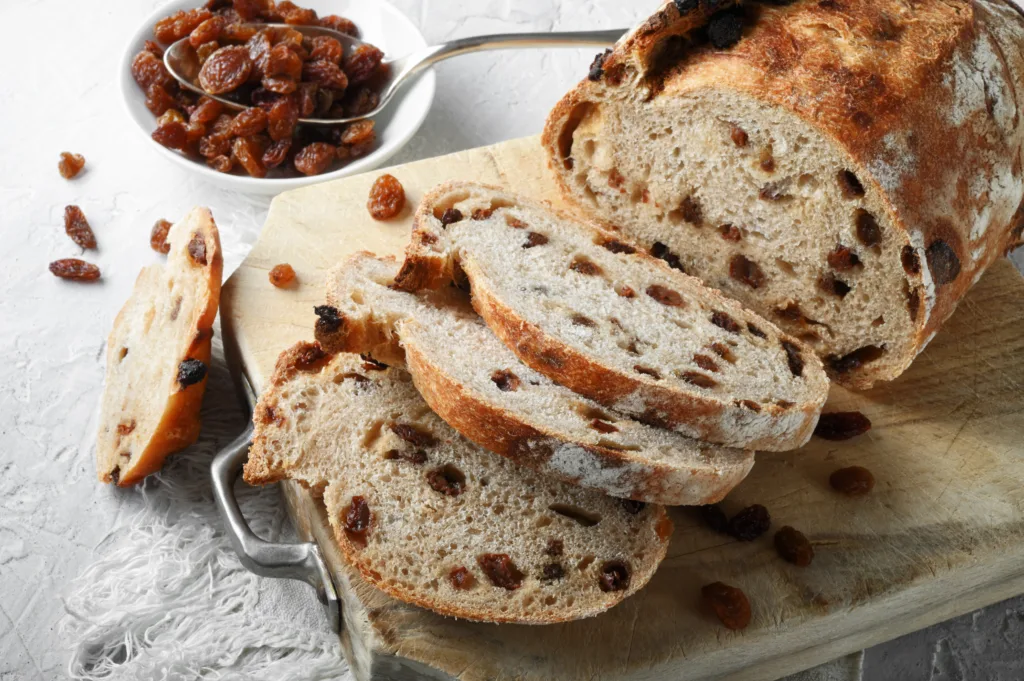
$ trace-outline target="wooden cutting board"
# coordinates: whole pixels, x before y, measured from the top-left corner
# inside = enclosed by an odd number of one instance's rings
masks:
[[[754,502],[768,506],[775,528],[791,524],[811,538],[817,555],[812,566],[800,569],[777,558],[769,535],[750,543],[736,542],[705,529],[687,509],[672,509],[676,528],[667,557],[651,583],[634,597],[593,620],[542,627],[476,624],[444,618],[380,594],[347,568],[334,548],[322,505],[299,486],[285,484],[285,495],[297,527],[322,545],[343,598],[343,646],[357,678],[559,679],[724,679],[765,681],[787,674],[1024,592],[1024,298],[1024,282],[1007,260],[998,261],[985,275],[930,346],[898,381],[861,394],[833,387],[828,410],[862,410],[875,425],[868,434],[846,442],[813,441],[798,452],[759,455],[753,473],[724,503],[729,513]],[[406,188],[408,203],[400,218],[384,223],[372,221],[364,205],[376,172],[290,192],[275,198],[258,244],[223,288],[222,317],[225,336],[257,390],[269,375],[279,352],[297,340],[312,338],[313,306],[322,302],[321,277],[329,267],[356,250],[399,254],[408,238],[412,208],[431,185],[450,179],[479,180],[557,202],[535,137],[391,168]],[[743,632],[730,632],[697,607],[701,585],[720,580],[743,588],[753,605],[753,623]],[[829,473],[852,464],[867,466],[879,482],[870,497],[846,499],[828,488]],[[294,266],[301,284],[296,290],[277,290],[268,283],[267,270],[284,261]]]

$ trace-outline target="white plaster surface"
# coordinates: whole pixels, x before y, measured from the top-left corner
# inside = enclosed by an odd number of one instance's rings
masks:
[[[89,569],[137,542],[148,527],[131,526],[156,506],[163,514],[158,528],[182,528],[185,522],[216,522],[209,492],[192,493],[193,510],[183,515],[178,505],[187,483],[205,475],[205,462],[242,424],[221,364],[213,369],[201,443],[140,490],[116,490],[96,483],[93,456],[96,407],[102,385],[104,338],[140,267],[160,259],[148,246],[148,230],[157,218],[177,219],[195,204],[210,205],[221,228],[227,276],[256,239],[268,201],[203,186],[159,156],[131,126],[118,101],[116,72],[122,44],[158,3],[153,0],[0,0],[0,185],[0,613],[0,681],[64,678],[73,641],[58,627],[69,599],[99,576]],[[549,106],[585,72],[594,50],[480,54],[440,65],[435,107],[417,136],[394,161],[400,163],[538,132]],[[1024,599],[1015,599],[807,673],[801,679],[866,679],[1024,679]],[[654,1],[584,0],[394,0],[432,41],[488,32],[626,27],[653,8]],[[100,250],[87,256],[103,268],[103,282],[82,286],[58,281],[46,271],[50,260],[80,255],[61,229],[63,206],[79,203],[96,231]],[[253,578],[247,587],[252,598],[243,605],[254,618],[302,619],[279,604],[305,603],[311,617],[320,617],[307,591],[281,582]],[[135,678],[231,678],[231,660],[210,661],[208,674],[169,666],[168,660],[150,659],[131,674]],[[55,167],[62,149],[83,153],[89,162],[85,174],[71,183],[60,179]],[[208,559],[211,570],[240,571],[217,527],[213,528],[217,554]],[[260,521],[267,536],[289,536],[290,530],[279,512]],[[251,494],[246,507],[274,508],[275,493],[271,490]],[[177,659],[187,661],[192,653],[187,642],[178,646]],[[322,678],[332,678],[343,666],[324,666]],[[45,30],[44,48],[37,43],[36,32]]]

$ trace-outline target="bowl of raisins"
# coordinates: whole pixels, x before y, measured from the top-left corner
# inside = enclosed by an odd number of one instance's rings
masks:
[[[435,91],[435,74],[427,71],[374,117],[336,126],[299,125],[297,118],[341,118],[361,115],[377,106],[377,93],[387,76],[387,65],[380,62],[427,46],[423,36],[403,14],[383,0],[247,0],[173,0],[148,17],[127,46],[121,65],[121,89],[128,113],[156,151],[209,183],[231,190],[268,194],[367,171],[384,163],[413,137],[428,113]],[[187,37],[202,68],[209,61],[204,87],[212,86],[248,107],[237,111],[180,86],[167,71],[162,56],[169,44]],[[335,40],[305,37],[291,26],[319,26],[358,37],[370,47],[348,50]]]

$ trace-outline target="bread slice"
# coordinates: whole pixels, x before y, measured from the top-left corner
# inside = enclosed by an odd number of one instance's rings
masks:
[[[160,468],[166,456],[195,442],[201,429],[199,416],[210,358],[213,326],[219,302],[222,274],[222,259],[218,230],[208,209],[196,208],[169,230],[170,250],[165,265],[150,265],[140,272],[131,295],[116,318],[107,343],[107,363],[96,450],[99,481],[126,486],[136,483]]]
[[[324,491],[324,503],[342,553],[370,584],[397,598],[451,616],[490,622],[550,623],[591,616],[608,609],[647,584],[665,555],[672,526],[663,507],[619,500],[580,487],[564,484],[494,455],[464,439],[428,408],[405,371],[362,360],[357,355],[325,353],[316,343],[300,343],[281,354],[274,373],[254,411],[255,435],[244,472],[246,481],[260,484],[288,477]]]
[[[317,324],[317,338],[326,350],[369,353],[388,362],[404,362],[428,405],[456,430],[475,443],[551,477],[629,499],[672,505],[699,505],[719,501],[746,476],[754,462],[753,452],[711,445],[617,415],[559,385],[521,363],[471,309],[466,295],[453,287],[422,294],[410,294],[391,287],[399,267],[393,258],[382,259],[360,252],[336,268],[327,278],[327,308],[317,308],[330,321]]]
[[[698,13],[714,3],[668,2],[610,53],[551,112],[542,137],[549,163],[565,197],[579,213],[615,226],[645,249],[676,258],[684,270],[768,318],[818,352],[834,380],[858,390],[898,376],[924,348],[985,268],[1021,240],[1024,229],[1024,116],[1024,18],[1014,3],[988,0],[961,2],[882,0],[844,0],[840,2],[748,3],[746,9]]]
[[[554,381],[615,410],[698,439],[736,447],[779,451],[799,447],[810,437],[829,388],[820,360],[797,340],[781,333],[775,326],[659,260],[640,252],[620,237],[537,202],[495,188],[467,183],[450,183],[430,191],[415,214],[415,231],[395,285],[406,290],[433,288],[464,279],[471,285],[473,305],[491,329],[523,362]]]

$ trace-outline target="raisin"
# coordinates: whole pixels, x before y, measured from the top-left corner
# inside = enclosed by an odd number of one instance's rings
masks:
[[[460,566],[452,569],[449,573],[448,578],[450,583],[454,589],[464,591],[473,587],[476,581],[473,575],[464,567]]]
[[[363,362],[363,368],[368,371],[383,371],[387,369],[389,365],[378,361],[368,354],[363,353],[359,355]]]
[[[848,170],[843,170],[838,173],[837,179],[843,196],[848,199],[863,197],[865,193],[864,187],[855,174]]]
[[[731,9],[718,12],[709,19],[706,31],[709,42],[717,49],[727,49],[738,43],[742,36],[743,26],[743,16],[740,11]]]
[[[544,551],[545,554],[553,557],[562,556],[564,551],[564,542],[559,539],[549,539],[546,547]]]
[[[349,540],[362,546],[366,546],[366,540],[371,524],[371,514],[369,506],[365,498],[361,496],[353,496],[350,503],[343,511],[345,533]]]
[[[843,298],[853,289],[850,285],[836,277],[831,273],[825,273],[820,276],[817,283],[819,289],[824,292],[838,296],[839,298]]]
[[[636,294],[635,290],[628,286],[624,285],[620,285],[615,288],[617,294],[622,297],[628,299],[635,298]]]
[[[619,428],[608,422],[601,419],[595,418],[590,422],[589,427],[603,434],[607,434],[619,432]]]
[[[172,109],[179,104],[167,90],[164,86],[157,84],[153,84],[146,92],[145,105],[148,110],[156,116],[160,116]]]
[[[272,143],[263,154],[262,159],[263,165],[268,168],[273,168],[278,166],[285,161],[292,145],[292,139],[284,139]]]
[[[361,120],[349,124],[344,130],[341,137],[341,143],[348,145],[356,145],[374,141],[376,136],[375,129],[375,123],[371,120]]]
[[[315,60],[304,63],[302,69],[302,80],[315,83],[324,88],[330,88],[344,91],[349,85],[349,79],[346,74],[337,64],[323,60]]]
[[[598,265],[587,259],[577,256],[572,262],[569,267],[569,269],[585,276],[596,276],[602,274],[602,270]]]
[[[768,182],[759,191],[759,199],[772,202],[780,201],[791,196],[785,192],[784,184],[780,182]]]
[[[915,248],[910,245],[905,245],[901,251],[901,262],[906,273],[917,275],[920,271],[920,260]]]
[[[859,466],[851,466],[834,471],[830,476],[829,481],[831,487],[846,496],[857,497],[866,495],[873,489],[875,482],[873,474],[866,468]]]
[[[736,359],[735,355],[729,346],[723,343],[716,342],[709,345],[709,348],[723,359],[731,363],[735,363]]]
[[[652,246],[650,252],[652,256],[665,262],[672,268],[681,271],[685,271],[679,257],[674,253],[663,243],[659,242],[655,242]]]
[[[160,45],[153,41],[149,40],[144,40],[144,51],[149,52],[155,56],[159,59],[162,59],[164,55],[164,49]]]
[[[297,371],[313,373],[318,373],[332,357],[316,343],[303,343],[301,349],[296,355],[293,361],[293,366]]]
[[[784,526],[774,535],[774,543],[777,553],[786,561],[800,567],[805,567],[810,565],[814,557],[814,549],[805,535],[791,526]]]
[[[703,211],[699,202],[691,196],[687,196],[681,203],[678,209],[684,221],[700,227],[703,223]]]
[[[751,323],[747,323],[747,327],[749,332],[756,337],[763,339],[767,338],[767,334],[757,326]]]
[[[864,245],[870,247],[877,246],[881,241],[881,230],[874,216],[868,212],[862,209],[858,209],[855,215],[855,224],[857,239]]]
[[[271,4],[268,0],[233,0],[231,4],[234,10],[243,21],[251,21],[259,19],[270,10]]]
[[[385,220],[393,218],[401,212],[405,204],[405,194],[403,186],[398,179],[388,173],[377,178],[370,190],[367,208],[371,216],[376,220]]]
[[[343,54],[343,49],[341,43],[334,38],[327,36],[315,36],[311,40],[310,60],[322,60],[340,64]]]
[[[169,44],[186,37],[201,24],[212,16],[210,11],[203,8],[198,8],[186,11],[179,11],[172,15],[158,21],[154,27],[154,35],[160,43]]]
[[[189,44],[194,48],[198,48],[202,45],[209,42],[218,40],[220,37],[226,24],[225,18],[218,16],[213,16],[198,25],[189,36]]]
[[[322,333],[333,333],[338,331],[341,327],[344,321],[338,309],[327,305],[314,306],[314,311],[318,318],[315,327],[316,331]]]
[[[314,142],[302,148],[296,155],[294,161],[295,168],[307,176],[311,176],[324,173],[335,159],[335,146],[322,142]]]
[[[315,11],[311,9],[295,7],[282,12],[285,23],[292,25],[316,25],[319,20]],[[279,3],[277,11],[281,11]]]
[[[532,231],[527,234],[527,240],[522,246],[523,249],[527,249],[542,245],[549,243],[549,238],[545,235]]]
[[[457,497],[463,493],[465,486],[465,475],[457,468],[449,464],[431,471],[427,475],[427,481],[431,488],[443,495],[451,497]]]
[[[614,239],[610,239],[602,242],[600,245],[610,252],[618,254],[632,254],[636,253],[636,249],[630,245]]]
[[[494,586],[510,590],[518,589],[521,585],[524,577],[523,573],[519,571],[508,554],[483,554],[477,558],[478,564]]]
[[[774,157],[767,152],[763,152],[759,162],[759,165],[762,170],[767,173],[773,173],[776,167]]]
[[[152,249],[160,253],[167,254],[170,249],[170,245],[167,239],[169,231],[172,226],[170,222],[164,219],[161,219],[155,222],[151,230],[150,243]]]
[[[718,372],[719,368],[716,362],[709,356],[701,354],[696,354],[692,357],[696,365],[702,369],[713,372]]]
[[[196,107],[191,113],[189,119],[190,123],[197,124],[205,126],[215,122],[219,118],[223,111],[223,104],[206,96],[201,97]]]
[[[203,89],[212,94],[220,94],[233,91],[246,82],[253,67],[253,63],[249,55],[249,51],[243,46],[226,46],[219,49],[211,55],[203,65],[199,73],[199,82]]]
[[[404,441],[417,447],[427,447],[434,446],[437,442],[434,436],[430,433],[410,424],[393,423],[388,427],[392,432]]]
[[[793,375],[797,377],[802,377],[805,364],[799,347],[795,344],[787,340],[781,340],[780,343],[786,355],[788,365]]]
[[[860,368],[865,364],[879,359],[884,353],[884,349],[873,345],[869,345],[858,349],[844,356],[831,355],[827,357],[827,361],[830,367],[836,372],[841,374],[850,372]]]
[[[92,264],[78,259],[71,258],[54,261],[50,263],[49,268],[50,272],[56,276],[65,279],[89,281],[99,279],[101,274],[99,268]]]
[[[283,97],[275,102],[270,108],[267,117],[267,127],[268,133],[273,141],[279,141],[285,139],[291,139],[299,118],[298,104],[295,98],[289,97]],[[322,173],[333,159],[334,153],[333,145],[330,150],[318,150],[310,160],[312,164],[309,168],[321,168],[311,172],[296,166],[304,174],[313,175]],[[329,151],[329,157],[326,164],[321,167],[321,161],[325,156],[324,151]]]
[[[747,146],[749,139],[748,134],[740,127],[736,125],[731,125],[730,130],[730,137],[735,146],[743,148]]]
[[[765,283],[766,277],[759,265],[742,255],[738,254],[731,258],[729,266],[729,271],[731,278],[745,284],[753,289],[758,289]]]
[[[151,136],[153,140],[166,147],[179,150],[184,149],[188,141],[188,130],[184,124],[177,122],[172,122],[161,125],[153,132]]]
[[[629,499],[619,499],[620,505],[631,515],[637,515],[646,507],[646,503],[642,501],[637,501]]]
[[[287,76],[273,76],[264,78],[261,83],[264,88],[277,94],[287,95],[294,93],[297,89],[297,84],[295,80]]]
[[[768,510],[763,505],[755,504],[741,510],[728,521],[728,533],[735,538],[744,541],[753,541],[769,530],[770,526],[770,516]]]
[[[961,263],[954,249],[945,241],[937,239],[927,247],[925,255],[933,280],[938,287],[953,282],[960,275]]]
[[[410,452],[404,452],[396,449],[392,449],[384,453],[384,458],[390,460],[397,459],[401,459],[417,465],[424,463],[427,459],[427,454],[422,450],[417,450]],[[362,377],[364,380],[359,382],[368,382],[369,379]]]
[[[207,159],[207,165],[218,172],[227,173],[231,172],[234,166],[234,161],[232,157],[224,154],[219,154]]]
[[[862,264],[858,256],[849,248],[839,243],[827,256],[827,262],[830,267],[838,271],[850,271],[856,267],[860,267]]]
[[[715,387],[719,384],[713,379],[697,372],[684,372],[679,375],[680,379],[692,385],[703,388],[710,389]]]
[[[491,377],[491,381],[503,392],[514,392],[520,387],[521,381],[518,376],[509,370],[496,370]]]
[[[445,228],[449,225],[462,220],[464,215],[457,208],[447,208],[442,214],[440,220],[442,228]]]
[[[602,52],[597,54],[590,65],[588,72],[588,79],[595,82],[600,81],[604,74],[603,66],[606,59],[613,52],[610,48]]]
[[[711,315],[711,323],[731,333],[739,334],[741,329],[739,325],[731,316],[724,312],[716,311]]]
[[[541,579],[544,581],[553,581],[558,580],[564,577],[564,568],[558,563],[551,563],[543,566]]]
[[[80,247],[84,249],[95,249],[97,246],[95,236],[82,210],[77,205],[67,205],[64,211],[64,222],[66,234]]]
[[[256,107],[250,107],[238,113],[231,122],[230,129],[231,134],[238,137],[243,137],[257,134],[263,131],[267,125],[267,113],[260,108]]]
[[[267,172],[262,163],[262,157],[264,149],[255,136],[247,136],[243,137],[237,137],[232,144],[232,156],[250,176],[257,177],[265,177]]]
[[[758,414],[761,410],[761,406],[757,402],[747,399],[737,401],[737,405],[738,404]]]
[[[716,532],[723,534],[729,534],[729,519],[719,505],[715,504],[709,504],[697,507],[701,519],[708,528]]]
[[[652,284],[646,290],[647,295],[659,303],[669,307],[686,307],[685,302],[680,294],[676,291],[657,284]]]
[[[187,248],[188,254],[195,264],[204,266],[207,265],[207,254],[205,241],[201,235],[197,233],[192,236]]]
[[[701,589],[702,602],[713,611],[721,623],[730,630],[743,630],[749,625],[752,616],[750,603],[743,591],[735,587],[720,582],[704,585]]]
[[[383,59],[383,52],[375,46],[368,44],[362,44],[351,51],[344,61],[344,71],[350,82],[356,84],[364,82],[371,78]]]
[[[130,68],[133,78],[143,91],[148,91],[151,86],[160,85],[165,87],[173,86],[176,82],[167,70],[162,60],[148,51],[142,51],[134,57]]]
[[[64,179],[71,179],[77,176],[83,168],[85,164],[85,158],[81,155],[63,151],[60,155],[60,160],[58,166],[59,172]]]
[[[354,37],[358,37],[359,33],[355,24],[349,19],[336,15],[331,15],[323,17],[319,20],[319,25]]]
[[[604,562],[601,566],[599,571],[598,582],[599,588],[604,592],[610,592],[623,591],[628,589],[630,581],[630,571],[628,566],[625,562],[618,560]]]
[[[296,278],[296,274],[292,266],[288,264],[278,264],[271,269],[268,276],[271,284],[279,288],[283,288],[292,284]]]
[[[822,414],[814,431],[814,435],[830,441],[840,441],[849,439],[867,432],[871,427],[871,421],[860,412],[834,412]]]
[[[731,224],[724,224],[719,227],[719,231],[722,238],[727,241],[736,242],[740,241],[742,238],[742,233],[738,228]]]
[[[471,219],[476,220],[484,220],[488,219],[492,216],[494,208],[475,208],[471,214]]]
[[[201,382],[207,376],[207,367],[202,361],[190,358],[183,361],[179,364],[177,375],[177,382],[183,387],[187,387]]]
[[[302,79],[303,61],[297,54],[286,45],[278,44],[271,48],[267,53],[263,65],[262,72],[265,77],[285,76],[297,81]]]
[[[349,117],[362,116],[371,112],[378,107],[380,100],[378,93],[366,87],[361,87],[356,90],[347,92],[344,107],[344,114]]]

